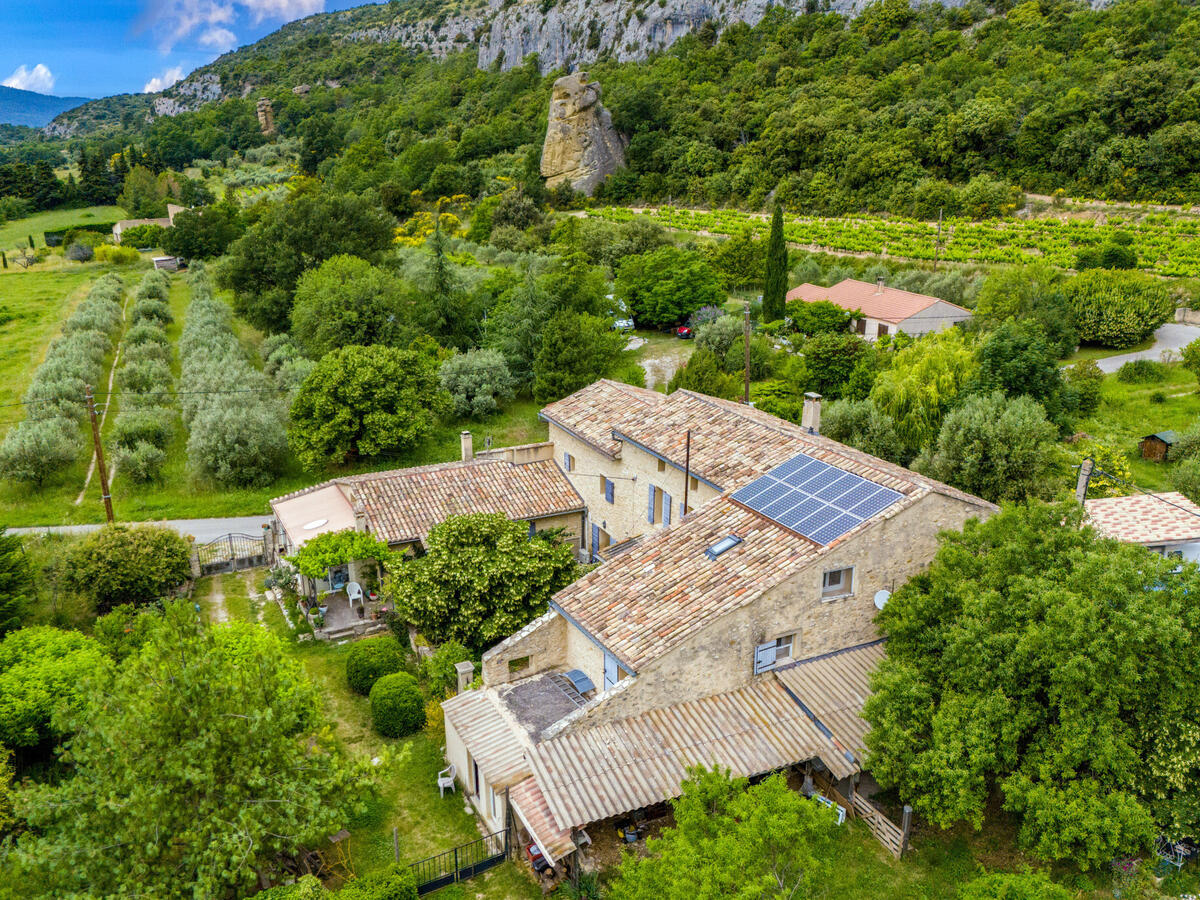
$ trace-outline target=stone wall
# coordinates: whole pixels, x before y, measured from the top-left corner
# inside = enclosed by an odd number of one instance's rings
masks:
[[[562,671],[567,669],[568,645],[567,631],[570,627],[566,621],[554,611],[550,611],[484,653],[482,659],[483,682],[485,686],[495,686],[548,671]],[[526,658],[530,659],[528,665],[514,671],[509,668],[510,661]]]

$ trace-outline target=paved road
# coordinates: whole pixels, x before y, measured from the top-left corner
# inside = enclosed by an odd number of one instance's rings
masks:
[[[1162,351],[1168,349],[1178,351],[1191,342],[1200,337],[1200,326],[1187,325],[1175,323],[1168,323],[1161,326],[1155,333],[1155,342],[1150,349],[1098,359],[1097,363],[1102,372],[1111,373],[1116,371],[1126,362],[1137,359],[1149,359],[1158,360]]]
[[[165,525],[175,529],[182,534],[195,536],[197,543],[204,543],[231,532],[258,536],[262,535],[262,526],[270,521],[271,516],[239,517],[177,520],[170,520],[147,523]],[[12,533],[55,533],[84,534],[100,528],[99,524],[44,526],[8,529]]]

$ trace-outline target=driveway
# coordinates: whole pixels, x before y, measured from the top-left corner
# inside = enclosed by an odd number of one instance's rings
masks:
[[[1105,373],[1114,373],[1126,362],[1138,359],[1147,359],[1158,360],[1164,350],[1179,351],[1188,344],[1200,337],[1200,326],[1168,323],[1161,326],[1154,334],[1155,340],[1153,346],[1146,350],[1106,357],[1097,360],[1098,367]]]
[[[261,536],[263,525],[269,523],[272,517],[268,516],[251,516],[245,517],[214,518],[158,521],[143,523],[161,525],[173,528],[182,534],[194,536],[198,544],[206,543],[228,533],[242,533],[253,536]],[[9,528],[8,533],[44,533],[85,534],[100,528],[101,524],[82,524],[78,525],[65,525]]]

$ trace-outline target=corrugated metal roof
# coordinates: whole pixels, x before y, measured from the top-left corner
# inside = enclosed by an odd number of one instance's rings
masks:
[[[442,705],[447,721],[451,724],[485,777],[489,785],[498,790],[512,785],[527,777],[532,772],[527,758],[528,746],[521,738],[521,729],[506,716],[493,692],[487,688],[466,691],[444,701]]]
[[[515,811],[551,864],[575,850],[570,828],[563,829],[557,823],[535,778],[530,776],[510,789],[509,800]]]
[[[808,660],[800,661],[785,668],[774,670],[777,677],[831,733],[837,747],[853,753],[861,766],[865,756],[865,736],[871,727],[861,716],[862,705],[870,695],[870,677],[885,656],[884,644],[880,641],[827,654]]]
[[[565,734],[538,744],[529,758],[553,818],[564,827],[577,827],[679,796],[689,766],[701,765],[729,767],[734,777],[753,776],[819,756],[839,779],[857,771],[828,741],[774,678],[768,676],[747,687]]]

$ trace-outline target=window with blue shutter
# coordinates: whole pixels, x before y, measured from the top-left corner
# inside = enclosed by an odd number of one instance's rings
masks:
[[[563,467],[565,471],[570,472],[574,470],[574,460],[571,454],[564,452],[563,457]]]
[[[604,494],[606,501],[610,504],[614,502],[614,493],[615,487],[614,482],[606,478],[605,477],[604,488]]]
[[[528,528],[528,534],[530,538],[534,537],[536,532],[536,528],[534,522],[530,521]]]
[[[777,645],[775,641],[771,641],[766,643],[758,645],[755,649],[754,664],[754,674],[759,674],[774,667],[776,661]]]
[[[649,485],[648,504],[648,521],[651,525],[655,523],[656,489],[654,485]]]
[[[671,525],[672,503],[672,497],[664,491],[662,494],[662,521],[664,525]]]

